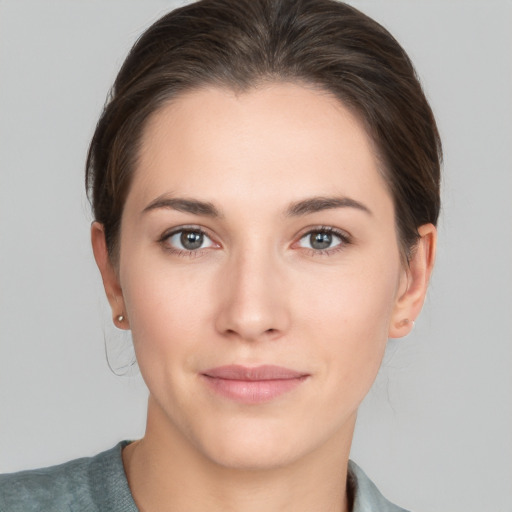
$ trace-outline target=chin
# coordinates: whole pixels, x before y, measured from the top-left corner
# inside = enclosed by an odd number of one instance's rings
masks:
[[[314,452],[327,441],[330,433],[319,430],[317,425],[308,425],[303,422],[292,422],[274,419],[259,420],[252,418],[244,421],[240,419],[219,425],[201,432],[195,443],[197,449],[213,463],[226,469],[253,471],[273,470],[288,466],[306,457],[308,453]]]
[[[241,471],[266,471],[288,466],[301,456],[294,447],[271,442],[252,442],[249,444],[229,442],[216,447],[210,451],[207,455],[213,463],[223,468]]]

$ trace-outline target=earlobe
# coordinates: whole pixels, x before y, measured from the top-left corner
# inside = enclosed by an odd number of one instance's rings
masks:
[[[118,276],[115,268],[111,261],[106,244],[104,228],[102,224],[96,221],[91,224],[91,242],[95,260],[101,275],[106,295],[112,311],[113,321],[116,326],[121,329],[129,329],[129,325],[126,313],[123,295]]]
[[[406,283],[399,292],[396,301],[391,320],[388,337],[393,338],[399,338],[405,336],[411,332],[415,321],[421,310],[425,299],[431,274],[432,273],[435,257],[437,238],[437,231],[434,225],[430,224],[426,224],[419,227],[418,231],[420,238],[409,261],[408,267],[404,270]]]

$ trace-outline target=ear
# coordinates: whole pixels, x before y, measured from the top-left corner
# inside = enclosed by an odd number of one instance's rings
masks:
[[[411,332],[415,320],[419,314],[424,302],[435,259],[437,236],[437,231],[434,225],[426,224],[417,228],[420,238],[409,261],[409,265],[404,268],[395,305],[392,316],[388,336],[392,338],[399,338],[405,336]]]
[[[129,325],[125,307],[124,299],[116,270],[111,261],[107,248],[104,229],[103,225],[98,222],[93,222],[91,228],[91,242],[95,260],[101,274],[106,295],[112,311],[113,321],[116,326],[121,329],[129,329]]]

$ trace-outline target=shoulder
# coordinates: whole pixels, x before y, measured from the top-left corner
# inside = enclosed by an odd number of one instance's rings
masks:
[[[46,468],[24,471],[0,476],[0,510],[8,512],[20,512],[42,510],[69,511],[74,507],[84,511],[96,510],[87,504],[87,499],[91,494],[91,483],[89,479],[89,474],[92,458],[82,458],[59,465]]]
[[[107,510],[137,511],[129,490],[122,463],[121,451],[126,442],[122,442],[111,449],[92,457],[77,459],[57,466],[8,474],[0,475],[0,511],[5,512],[22,512],[48,510],[55,512],[93,512]]]
[[[348,470],[348,486],[352,495],[353,505],[352,512],[409,512],[404,509],[397,506],[388,501],[380,492],[373,482],[368,477],[360,467],[350,459]]]

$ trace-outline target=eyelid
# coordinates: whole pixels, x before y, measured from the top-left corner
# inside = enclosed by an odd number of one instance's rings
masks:
[[[186,253],[188,255],[198,255],[207,250],[212,248],[217,249],[222,247],[214,235],[212,235],[208,229],[198,225],[179,225],[164,231],[157,241],[160,244],[165,245],[165,249],[176,254]],[[340,250],[353,243],[353,236],[345,230],[328,225],[317,225],[303,228],[296,237],[291,247],[293,248],[305,237],[314,233],[328,233],[336,236],[341,239],[341,243],[331,248],[323,249],[315,249],[304,247],[297,247],[305,251],[308,251],[316,255],[323,254],[331,254]],[[179,249],[164,243],[171,237],[184,231],[191,231],[200,233],[212,241],[213,247],[209,247],[192,250]]]
[[[313,226],[309,226],[302,229],[296,237],[297,240],[300,239],[309,234],[318,232],[327,233],[333,234],[338,236],[342,239],[348,243],[353,239],[352,235],[347,231],[333,226],[327,225],[317,225]]]
[[[353,243],[353,238],[351,234],[344,230],[328,225],[320,225],[316,226],[310,226],[304,229],[297,235],[296,240],[292,245],[293,249],[300,241],[307,236],[313,233],[328,233],[338,237],[342,242],[332,248],[322,249],[316,249],[305,247],[297,247],[300,249],[314,255],[331,255],[339,251],[343,250],[349,245]]]
[[[162,233],[158,239],[158,241],[163,241],[173,235],[180,232],[185,231],[191,231],[198,232],[205,235],[210,238],[214,238],[208,229],[204,227],[199,225],[189,224],[180,225],[167,229]]]
[[[212,248],[216,249],[221,247],[221,245],[211,233],[204,227],[196,225],[181,225],[165,230],[157,240],[157,243],[161,244],[167,251],[179,255],[185,254],[189,256],[196,256],[201,254],[205,251]],[[188,231],[200,233],[211,241],[213,246],[190,250],[177,248],[166,243],[173,236],[184,231]]]

